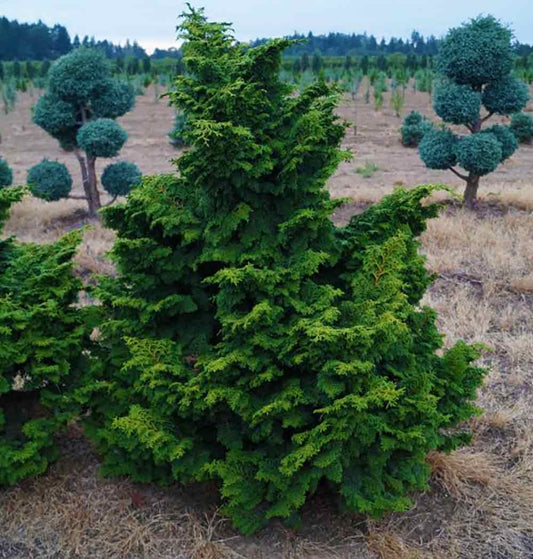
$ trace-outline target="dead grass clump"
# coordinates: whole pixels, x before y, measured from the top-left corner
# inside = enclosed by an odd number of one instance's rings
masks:
[[[408,544],[396,533],[390,530],[373,526],[369,526],[369,532],[366,541],[368,549],[373,555],[379,559],[428,559],[434,556],[425,551],[423,555],[422,550],[420,550]]]
[[[494,485],[498,477],[498,470],[491,457],[483,452],[473,452],[469,449],[462,449],[451,453],[431,452],[428,456],[428,461],[432,469],[434,481],[439,485],[449,494],[459,499],[468,493],[471,485],[475,484],[487,487]]]

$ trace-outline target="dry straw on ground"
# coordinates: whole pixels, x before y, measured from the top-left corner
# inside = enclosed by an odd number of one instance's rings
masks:
[[[440,275],[423,301],[439,312],[439,325],[448,346],[460,338],[488,346],[481,361],[491,369],[478,398],[486,413],[470,422],[475,435],[472,445],[448,455],[433,452],[428,458],[434,472],[429,491],[414,496],[413,510],[371,522],[339,511],[335,499],[319,493],[306,506],[301,528],[294,533],[278,523],[250,538],[241,537],[217,512],[219,505],[215,488],[205,486],[190,488],[161,488],[133,484],[125,480],[103,480],[98,475],[98,459],[74,426],[63,438],[64,456],[45,476],[0,491],[0,558],[123,559],[142,557],[152,559],[263,559],[314,558],[403,559],[524,559],[533,556],[533,216],[533,189],[527,174],[533,148],[526,148],[481,188],[482,198],[477,211],[470,214],[450,204],[439,218],[432,221],[422,239],[430,270]],[[348,133],[347,144],[358,153],[353,163],[344,165],[329,186],[335,195],[351,196],[353,203],[338,211],[336,221],[345,222],[349,215],[390,191],[396,179],[408,184],[446,180],[444,172],[434,177],[417,162],[417,153],[397,146],[394,134],[399,122],[391,114],[374,115],[372,109],[359,102],[341,107],[342,116],[358,120],[357,137]],[[6,233],[45,243],[83,222],[80,202],[67,201],[48,205],[28,198],[15,207]],[[86,236],[78,256],[78,269],[85,279],[94,272],[112,273],[113,268],[103,255],[112,245],[113,234],[97,225]],[[352,171],[360,155],[378,163],[380,168],[371,179],[362,179]],[[151,101],[148,95],[131,115],[131,126],[140,126]],[[427,98],[417,94],[408,100],[409,109],[429,105]],[[127,158],[136,162],[134,145]]]

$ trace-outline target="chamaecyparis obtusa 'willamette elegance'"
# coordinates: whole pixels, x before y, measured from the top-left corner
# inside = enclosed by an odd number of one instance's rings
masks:
[[[346,154],[339,148],[346,128],[335,114],[338,91],[320,80],[296,95],[279,77],[281,53],[291,42],[281,38],[255,48],[235,43],[227,25],[208,22],[201,11],[189,10],[182,23],[186,74],[178,77],[170,101],[187,115],[186,141],[191,147],[177,160],[178,173],[144,178],[141,186],[132,191],[126,203],[104,210],[105,222],[118,234],[112,253],[119,275],[100,279],[98,288],[100,327],[91,370],[76,398],[89,409],[85,427],[103,456],[103,472],[161,483],[218,480],[227,513],[242,532],[250,533],[275,516],[294,521],[307,498],[323,483],[339,493],[348,509],[373,516],[410,507],[409,492],[426,486],[430,471],[425,458],[431,449],[449,450],[468,441],[468,433],[453,428],[477,412],[473,402],[485,371],[473,365],[479,350],[462,342],[443,352],[434,311],[419,304],[430,281],[417,239],[438,207],[421,203],[433,187],[397,191],[339,228],[330,219],[339,201],[331,200],[324,184]]]

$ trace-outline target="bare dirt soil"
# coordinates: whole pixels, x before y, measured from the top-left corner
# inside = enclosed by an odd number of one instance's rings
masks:
[[[486,413],[470,422],[474,432],[473,445],[448,455],[434,453],[427,457],[434,471],[430,490],[413,496],[415,506],[408,512],[373,521],[341,512],[332,496],[319,492],[307,503],[301,528],[295,533],[276,523],[252,538],[243,538],[219,515],[216,488],[209,486],[159,488],[120,480],[103,480],[98,475],[98,459],[75,425],[62,438],[63,456],[46,475],[0,491],[0,558],[119,559],[129,558],[190,559],[244,558],[249,559],[327,558],[384,559],[532,559],[533,555],[533,210],[533,146],[524,146],[499,170],[481,181],[481,200],[473,213],[450,202],[438,218],[430,222],[421,242],[430,269],[439,276],[423,301],[436,309],[447,346],[459,339],[486,344],[488,348],[481,361],[491,369],[477,402]],[[426,170],[414,149],[403,148],[399,141],[400,121],[385,102],[385,110],[376,113],[360,92],[355,103],[347,97],[338,112],[357,126],[347,132],[345,145],[354,152],[354,161],[343,163],[328,185],[333,195],[352,198],[334,217],[339,224],[399,185],[442,182],[462,188],[461,181],[450,173]],[[173,170],[168,160],[178,154],[168,143],[166,135],[172,126],[173,110],[162,100],[155,104],[153,90],[138,98],[135,110],[121,120],[130,137],[119,158],[136,162],[146,174]],[[24,181],[26,169],[46,156],[66,162],[74,177],[78,177],[75,158],[61,152],[53,140],[30,123],[30,109],[37,96],[23,95],[14,113],[0,116],[1,152],[14,168],[17,182]],[[50,204],[29,198],[14,207],[6,232],[25,240],[49,241],[83,221],[83,202],[70,200]],[[85,278],[91,271],[113,271],[104,254],[113,242],[113,233],[98,225],[87,233],[77,263]],[[404,113],[414,108],[432,116],[428,94],[408,91]],[[378,164],[378,170],[366,180],[355,170],[369,161]]]

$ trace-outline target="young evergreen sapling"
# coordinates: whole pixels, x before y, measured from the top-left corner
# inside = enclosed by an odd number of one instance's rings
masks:
[[[170,99],[178,109],[187,111],[189,149],[177,160],[178,174],[143,178],[142,188],[133,189],[125,204],[105,209],[104,220],[118,235],[112,253],[119,275],[101,278],[96,292],[101,322],[94,363],[77,398],[87,406],[86,430],[102,453],[104,473],[161,483],[218,480],[227,513],[242,532],[251,533],[276,516],[292,522],[319,484],[328,484],[351,510],[373,516],[410,507],[409,492],[427,487],[429,469],[426,458],[430,449],[453,449],[469,440],[467,431],[453,429],[477,411],[473,402],[485,371],[472,365],[479,350],[462,342],[443,352],[434,312],[419,303],[432,280],[417,249],[427,219],[437,215],[437,206],[421,204],[434,188],[400,190],[351,220],[346,227],[335,227],[330,217],[341,202],[330,198],[325,183],[347,154],[340,148],[346,127],[335,114],[338,89],[319,80],[296,95],[279,77],[282,51],[292,43],[278,39],[253,48],[235,42],[227,24],[209,23],[201,11],[189,10],[183,24],[185,74],[178,77]]]

